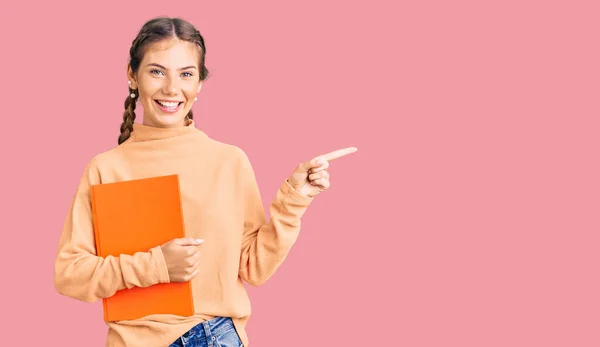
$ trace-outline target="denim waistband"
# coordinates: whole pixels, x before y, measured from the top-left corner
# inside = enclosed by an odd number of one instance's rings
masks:
[[[230,317],[217,317],[210,320],[201,323],[193,327],[189,331],[181,336],[186,339],[195,338],[200,338],[223,334],[228,331],[235,327]]]

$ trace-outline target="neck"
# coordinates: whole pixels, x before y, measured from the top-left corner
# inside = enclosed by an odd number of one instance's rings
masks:
[[[180,126],[167,127],[163,127],[142,123],[133,123],[132,141],[137,142],[141,141],[158,140],[189,134],[196,130],[194,121],[186,119],[185,123]]]
[[[187,126],[193,121],[189,119],[188,120],[187,115],[183,120],[177,123],[170,125],[162,125],[155,122],[148,118],[144,117],[142,123],[143,125],[152,127],[161,128],[168,128],[183,127]]]

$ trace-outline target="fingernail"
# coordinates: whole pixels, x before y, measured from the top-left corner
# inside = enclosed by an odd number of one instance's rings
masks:
[[[322,159],[318,159],[317,162],[317,164],[321,165],[324,164],[325,161]]]

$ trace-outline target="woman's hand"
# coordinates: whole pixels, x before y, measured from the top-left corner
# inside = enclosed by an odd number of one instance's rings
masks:
[[[198,273],[198,269],[200,257],[200,251],[199,247],[204,241],[187,237],[172,240],[162,245],[161,247],[167,266],[170,279],[170,282],[187,282],[194,278]]]
[[[329,162],[340,157],[356,152],[358,148],[352,147],[338,150],[322,155],[316,157],[308,161],[299,164],[288,179],[289,184],[300,193],[309,197],[313,197],[317,195],[330,187],[330,176],[327,170],[329,167]]]

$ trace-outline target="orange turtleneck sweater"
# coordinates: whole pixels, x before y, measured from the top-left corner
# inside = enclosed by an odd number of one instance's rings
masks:
[[[193,121],[187,126],[176,128],[157,128],[135,123],[131,137],[124,143],[93,158],[87,165],[77,188],[60,237],[56,260],[54,281],[56,289],[60,294],[87,302],[95,302],[129,286],[146,286],[169,282],[167,267],[159,245],[143,253],[102,258],[96,255],[90,195],[90,186],[95,184],[174,174],[179,174],[186,236],[203,239],[200,273],[191,281],[195,307],[195,316],[154,315],[131,321],[107,322],[109,328],[106,346],[167,346],[195,325],[217,316],[231,317],[244,345],[248,346],[249,340],[244,328],[251,313],[251,305],[242,280],[256,287],[265,282],[276,270],[284,260],[300,231],[301,219],[312,199],[297,192],[284,179],[270,207],[270,220],[266,219],[259,190],[252,167],[246,154],[238,147],[213,140],[196,127]]]

